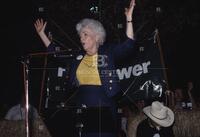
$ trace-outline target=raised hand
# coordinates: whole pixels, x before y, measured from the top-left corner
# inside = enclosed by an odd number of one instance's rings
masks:
[[[46,21],[43,21],[43,19],[37,19],[34,24],[36,30],[38,34],[44,33],[47,23]]]
[[[43,21],[43,19],[37,19],[34,24],[36,30],[38,34],[42,40],[45,46],[48,47],[51,42],[51,41],[47,36],[45,33],[45,30],[47,23],[46,21]]]
[[[132,16],[134,8],[136,4],[135,5],[135,0],[131,0],[130,4],[128,8],[125,8],[125,15],[128,21],[131,21],[132,20]]]

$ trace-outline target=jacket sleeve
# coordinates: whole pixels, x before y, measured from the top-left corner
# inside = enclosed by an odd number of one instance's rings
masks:
[[[115,45],[112,46],[113,50],[112,51],[115,59],[118,58],[120,58],[131,54],[135,47],[135,40],[133,40],[127,37],[125,41],[119,44]]]
[[[47,49],[47,52],[54,52],[55,50],[56,44],[52,42],[51,42]]]

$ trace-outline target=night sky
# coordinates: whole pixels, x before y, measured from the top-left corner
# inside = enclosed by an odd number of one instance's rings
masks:
[[[1,105],[7,104],[9,106],[16,103],[17,99],[20,95],[19,94],[23,88],[23,69],[21,61],[21,57],[25,56],[30,53],[37,52],[41,52],[45,50],[41,42],[34,29],[33,22],[38,13],[34,11],[41,5],[45,6],[46,3],[41,3],[38,1],[32,2],[24,0],[18,3],[13,3],[13,1],[6,1],[6,3],[0,5],[2,6],[1,11],[2,16],[1,21],[1,80],[1,92],[0,101]],[[161,4],[163,9],[162,14],[160,25],[160,29],[161,33],[160,36],[166,60],[166,64],[169,69],[169,74],[170,81],[174,86],[182,84],[186,80],[190,79],[194,80],[198,80],[199,68],[199,53],[197,49],[199,46],[199,15],[197,11],[197,0],[172,0]],[[146,5],[153,3],[153,0],[142,0],[148,4]],[[52,10],[51,11],[52,16],[56,18],[56,11]],[[57,16],[58,21],[62,21],[61,15]],[[136,17],[142,13],[136,12]],[[63,25],[67,21],[63,20]],[[142,7],[146,10],[147,6]],[[63,36],[62,32],[60,35]],[[142,9],[140,6],[140,10]],[[66,30],[68,29],[66,26]]]

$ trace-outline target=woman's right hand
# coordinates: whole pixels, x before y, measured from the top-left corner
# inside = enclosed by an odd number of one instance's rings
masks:
[[[51,42],[51,41],[47,36],[45,33],[45,27],[46,29],[47,22],[42,19],[37,19],[34,24],[36,30],[38,34],[42,40],[45,46],[48,47]]]
[[[44,33],[47,23],[47,22],[42,19],[37,19],[34,24],[36,30],[39,35],[42,33]]]

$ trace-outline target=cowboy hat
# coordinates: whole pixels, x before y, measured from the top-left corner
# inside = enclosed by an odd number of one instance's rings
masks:
[[[154,101],[151,106],[146,106],[148,107],[143,108],[143,112],[152,120],[159,125],[163,127],[168,127],[172,125],[174,121],[174,115],[173,111],[169,108],[165,106],[160,102],[158,101]]]

